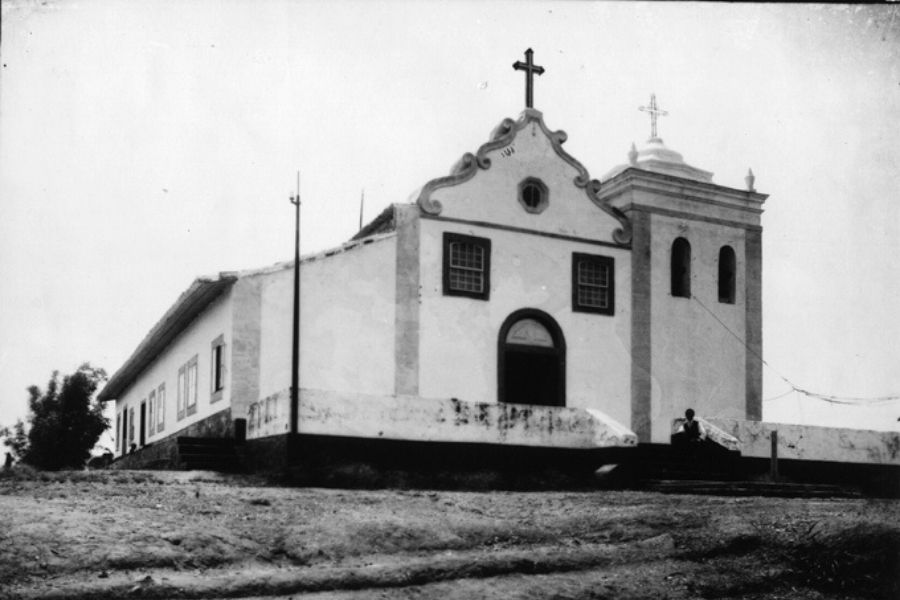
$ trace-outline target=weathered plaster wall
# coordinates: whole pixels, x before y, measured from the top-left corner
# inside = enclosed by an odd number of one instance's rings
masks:
[[[745,340],[748,350],[746,354],[746,396],[745,400],[746,410],[745,418],[753,420],[762,420],[763,365],[762,328],[762,273],[763,269],[762,244],[762,230],[747,230],[745,240],[745,256],[746,260],[745,279]]]
[[[498,376],[498,335],[504,320],[514,311],[524,308],[537,308],[551,315],[561,328],[567,345],[566,406],[601,410],[620,423],[630,423],[630,293],[630,251],[623,249],[430,219],[422,219],[420,245],[421,252],[420,361],[420,395],[426,397],[454,397],[469,402],[497,402]],[[491,292],[487,301],[463,297],[443,296],[442,277],[442,233],[448,231],[489,238],[491,242]],[[572,252],[605,255],[615,259],[615,316],[572,311],[571,286]],[[528,215],[539,219],[543,215]]]
[[[730,419],[707,419],[712,423],[740,440],[740,449],[743,456],[762,458],[768,458],[771,454],[771,431],[778,431],[778,458],[785,459],[890,465],[900,465],[900,433],[823,427]]]
[[[698,221],[690,221],[653,214],[651,218],[652,236],[651,261],[651,317],[652,363],[651,442],[668,443],[672,419],[681,415],[690,406],[702,417],[744,418],[746,414],[746,348],[734,335],[746,340],[745,245],[745,229]],[[678,236],[687,239],[691,246],[691,298],[671,296],[671,245]],[[736,256],[736,295],[734,304],[720,303],[718,299],[718,267],[719,249],[725,245],[732,246]]]
[[[135,443],[139,445],[140,403],[148,400],[151,391],[156,391],[164,382],[166,391],[163,430],[149,434],[149,422],[145,441],[149,443],[169,436],[230,406],[232,390],[231,374],[232,332],[232,309],[231,290],[217,299],[185,329],[137,379],[116,402],[116,414],[120,415],[124,408],[134,407],[135,423]],[[197,357],[197,412],[180,420],[177,419],[177,394],[178,370],[196,355]],[[225,386],[220,399],[211,404],[211,378],[212,358],[211,343],[220,335],[224,335],[225,351]],[[116,455],[120,456],[122,444],[117,435],[116,440]],[[149,404],[147,411],[149,421]]]
[[[241,278],[232,286],[233,324],[231,362],[232,399],[231,406],[232,413],[237,416],[246,416],[252,403],[258,400],[260,385],[260,356],[262,305],[262,290],[265,275],[261,274]]]
[[[388,236],[347,250],[305,261],[301,265],[300,386],[325,389],[389,394],[394,392],[394,356],[396,236]],[[291,385],[292,296],[293,270],[289,268],[265,274],[261,286],[261,314],[258,398],[263,398]]]
[[[419,327],[420,301],[420,257],[419,253],[420,231],[419,209],[417,205],[395,205],[396,235],[396,272],[394,349],[395,361],[395,381],[394,394],[417,395],[419,392],[419,363],[418,358],[420,350]]]
[[[505,225],[579,237],[612,241],[613,231],[622,226],[617,220],[596,206],[587,196],[584,189],[576,186],[573,181],[579,174],[577,169],[560,158],[538,124],[532,121],[520,131],[510,145],[487,153],[492,165],[487,170],[479,169],[472,179],[457,185],[435,190],[431,196],[443,206],[441,216]],[[532,214],[525,211],[518,201],[518,184],[528,177],[540,178],[549,189],[549,205],[541,214]]]
[[[632,288],[631,307],[632,311],[631,318],[631,426],[642,443],[651,440],[651,401],[653,388],[652,375],[652,332],[651,313],[652,289],[651,280],[652,234],[650,213],[641,211],[633,211],[628,214],[632,226],[631,281]]]
[[[560,448],[591,448],[636,445],[636,437],[630,430],[599,411],[579,409],[490,403],[474,403],[451,399],[441,399],[406,396],[378,395],[302,389],[300,399],[300,433],[400,440],[483,443]],[[279,416],[263,426],[248,429],[250,439],[283,433],[287,422],[289,394],[286,389],[272,396]]]

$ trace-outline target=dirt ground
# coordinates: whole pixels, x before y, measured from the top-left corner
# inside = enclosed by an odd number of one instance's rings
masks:
[[[389,598],[494,599],[716,598],[775,599],[900,598],[900,500],[736,498],[615,491],[489,492],[406,490],[354,490],[282,487],[257,479],[200,472],[95,471],[48,474],[13,472],[0,477],[0,598],[234,598],[265,597],[335,599]]]

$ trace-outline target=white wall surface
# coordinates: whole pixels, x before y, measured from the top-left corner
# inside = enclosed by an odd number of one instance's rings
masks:
[[[497,403],[499,330],[507,317],[519,308],[537,308],[551,315],[561,328],[567,345],[566,405],[571,407],[596,408],[621,423],[630,423],[630,251],[495,229],[423,219],[420,232],[421,263],[420,358],[420,394],[425,397],[454,397],[469,402]],[[444,230],[491,239],[491,293],[488,301],[456,296],[443,296],[442,277],[442,235]],[[573,312],[571,304],[571,264],[573,251],[608,256],[615,258],[615,315]],[[516,210],[522,210],[514,199]]]
[[[188,326],[136,380],[116,402],[116,416],[120,415],[123,409],[134,407],[135,423],[135,443],[139,445],[140,403],[148,399],[151,391],[157,390],[161,383],[165,383],[166,393],[163,431],[149,435],[149,404],[147,408],[148,424],[145,439],[147,443],[169,436],[187,426],[203,419],[230,406],[231,396],[231,348],[232,316],[230,290],[224,293]],[[180,420],[177,419],[177,394],[178,370],[197,355],[197,412]],[[224,335],[225,349],[225,384],[221,399],[211,404],[211,371],[212,357],[211,344],[219,335]],[[116,456],[121,454],[121,440],[116,436]]]
[[[590,448],[637,445],[637,438],[629,429],[601,412],[573,408],[487,403],[479,404],[444,398],[440,399],[408,396],[378,395],[303,389],[300,396],[300,433],[384,439],[444,442],[484,443],[563,448]],[[276,417],[267,421],[262,418],[260,426],[248,428],[248,437],[253,438],[286,432],[289,415],[288,390],[283,390],[273,396]]]
[[[900,465],[900,433],[842,428],[836,428],[728,419],[707,419],[740,440],[740,449],[743,456],[766,458],[771,457],[771,431],[778,431],[778,458],[789,459],[894,465]]]
[[[683,416],[685,409],[691,407],[704,418],[745,418],[746,386],[745,346],[724,327],[722,323],[742,339],[746,339],[745,318],[745,281],[744,230],[711,223],[681,220],[654,214],[651,218],[652,243],[651,258],[651,316],[652,364],[651,439],[653,443],[668,443],[673,419]],[[691,245],[691,298],[673,297],[671,292],[670,266],[672,241],[683,236]],[[736,259],[736,295],[734,304],[718,303],[718,250],[724,245],[732,246]],[[716,315],[722,324],[701,306],[700,302]]]
[[[611,241],[613,231],[621,226],[617,220],[596,206],[587,196],[584,189],[575,186],[573,182],[579,171],[559,157],[537,123],[532,122],[520,131],[510,146],[487,153],[491,161],[490,169],[479,169],[473,178],[455,186],[436,189],[431,196],[443,206],[441,216],[487,222],[587,238]],[[532,214],[525,211],[518,201],[518,184],[528,177],[540,178],[549,189],[549,205],[541,214]]]
[[[323,389],[390,394],[394,389],[394,341],[396,237],[390,236],[331,255],[301,263],[300,386]],[[292,306],[293,268],[266,274],[262,287],[259,397],[263,398],[289,386],[291,382]]]

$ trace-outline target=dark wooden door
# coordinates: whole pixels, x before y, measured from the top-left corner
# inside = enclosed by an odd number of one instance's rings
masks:
[[[140,416],[139,439],[139,446],[145,446],[146,415],[146,403],[142,401],[140,408]]]

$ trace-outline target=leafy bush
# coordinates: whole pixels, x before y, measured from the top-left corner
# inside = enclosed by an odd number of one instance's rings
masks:
[[[73,374],[65,376],[60,384],[59,373],[54,371],[44,392],[37,385],[29,388],[30,429],[25,434],[25,425],[19,420],[12,431],[3,430],[7,437],[5,443],[20,460],[40,469],[53,470],[82,468],[90,456],[90,452],[103,432],[109,427],[109,420],[103,416],[103,405],[94,398],[95,391],[106,378],[105,371],[85,363]]]

